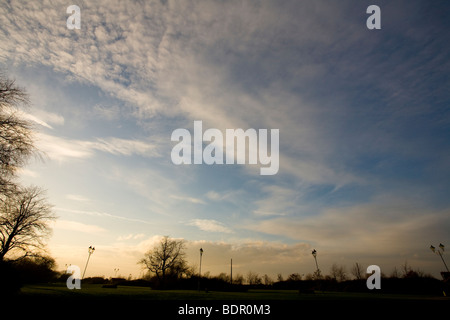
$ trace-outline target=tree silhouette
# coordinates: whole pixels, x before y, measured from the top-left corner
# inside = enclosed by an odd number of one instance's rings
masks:
[[[48,223],[55,218],[42,190],[37,187],[29,187],[17,190],[6,198],[0,202],[0,263],[4,260],[6,255],[10,253],[9,258],[17,260],[26,256],[38,255],[44,248],[44,239],[50,234],[50,230]]]
[[[0,196],[4,196],[14,191],[16,186],[13,180],[18,169],[26,163],[26,161],[31,155],[36,153],[32,137],[32,126],[30,122],[20,117],[18,110],[19,105],[28,105],[28,97],[24,90],[15,85],[15,81],[7,79],[4,75],[0,73]]]
[[[187,267],[184,250],[185,248],[185,244],[183,240],[178,240],[170,239],[167,235],[161,239],[159,244],[145,254],[144,258],[138,262],[144,265],[144,267],[155,274],[162,287],[164,287],[167,274],[175,275],[174,274],[178,275],[183,272],[184,272]]]
[[[330,276],[337,281],[345,281],[347,278],[346,271],[344,266],[339,266],[335,263],[334,263],[331,268],[330,271]]]
[[[23,258],[29,256],[42,259],[42,254],[44,250],[44,240],[50,233],[48,222],[55,218],[42,190],[36,187],[23,188],[15,181],[18,169],[25,165],[30,156],[39,154],[34,145],[32,122],[25,119],[19,108],[23,106],[27,107],[29,102],[28,97],[24,89],[17,86],[14,80],[10,80],[0,72],[0,292],[9,294],[18,290],[22,284],[20,279],[24,280],[24,274],[31,277],[37,277],[36,273],[29,272],[28,268],[23,268],[29,260]],[[53,264],[47,264],[48,268],[52,268]]]
[[[262,280],[258,273],[251,271],[250,270],[247,274],[247,283],[250,285],[257,285],[262,284]]]
[[[360,280],[364,278],[364,271],[361,265],[357,261],[353,266],[351,270],[352,275],[358,280]]]

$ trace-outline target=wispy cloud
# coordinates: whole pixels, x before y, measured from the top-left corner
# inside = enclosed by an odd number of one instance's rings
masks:
[[[121,113],[120,108],[116,105],[111,106],[107,106],[103,104],[96,104],[93,108],[93,109],[92,113],[96,116],[100,118],[106,119],[111,121],[112,120],[116,120],[120,117]]]
[[[140,233],[138,234],[129,234],[124,236],[120,236],[116,239],[119,241],[134,240],[136,240],[141,239],[145,237],[145,234]]]
[[[290,82],[281,83],[277,80],[252,85],[233,71],[245,64],[241,54],[253,56],[254,66],[248,66],[248,77],[256,73],[279,74],[270,63],[266,63],[264,55],[255,50],[284,44],[286,24],[276,16],[282,12],[289,18],[294,10],[276,8],[272,3],[265,3],[255,11],[249,4],[242,7],[226,6],[227,15],[222,15],[225,5],[217,3],[200,7],[200,3],[165,5],[159,2],[140,4],[132,2],[125,6],[119,2],[104,4],[84,4],[83,13],[90,18],[83,20],[82,37],[73,38],[76,34],[62,28],[63,38],[55,26],[42,20],[62,21],[53,5],[44,1],[42,10],[46,15],[36,14],[26,18],[28,22],[22,31],[8,18],[13,12],[18,19],[26,13],[12,4],[3,8],[4,16],[2,23],[8,30],[8,41],[4,40],[0,56],[15,55],[15,59],[47,65],[68,75],[79,82],[96,85],[107,93],[135,107],[131,109],[139,120],[160,115],[171,117],[180,115],[189,120],[202,119],[207,126],[219,128],[281,128],[281,144],[295,153],[289,155],[282,146],[280,174],[293,175],[311,183],[345,184],[354,180],[344,167],[340,167],[335,155],[331,158],[322,156],[335,141],[323,139],[317,124],[317,111],[297,93],[290,91]],[[59,147],[44,145],[59,159],[70,157],[80,158],[90,156],[93,149],[124,155],[136,154],[158,156],[158,151],[146,142],[111,138],[92,141],[68,141],[74,148],[69,150],[63,141]],[[314,30],[311,34],[295,33],[296,46],[316,44],[320,46],[332,40],[331,31],[311,18],[299,20],[295,18],[296,30]],[[327,67],[317,62],[298,66],[305,72],[295,74],[295,83],[325,73]],[[279,72],[290,74],[291,69],[285,61],[292,60],[289,50],[276,59]],[[94,110],[111,119],[117,117],[118,109],[96,105]],[[319,4],[325,19],[333,18],[327,6]],[[42,25],[38,39],[33,38],[33,25]],[[231,48],[226,56],[216,49],[224,45]],[[334,20],[346,11],[336,7]],[[305,4],[309,9],[317,11],[316,7]],[[25,48],[17,53],[17,47]],[[300,152],[306,156],[297,157]]]
[[[156,145],[139,140],[135,140],[123,139],[113,137],[108,139],[98,138],[92,142],[84,142],[89,147],[101,151],[117,155],[123,155],[128,156],[133,155],[138,155],[148,157],[156,157],[161,155],[158,153]]]
[[[204,202],[202,199],[191,197],[175,195],[170,195],[170,198],[182,201],[185,201],[196,204],[205,204],[205,200]]]
[[[18,171],[19,174],[25,176],[31,177],[34,178],[39,177],[39,173],[35,171],[25,168],[19,168]]]
[[[240,199],[244,198],[245,197],[244,190],[238,189],[234,189],[236,190],[227,190],[218,192],[218,191],[213,190],[209,190],[205,195],[206,198],[212,201],[216,202],[225,201],[233,203],[239,203]]]
[[[233,233],[233,230],[225,226],[220,222],[215,220],[207,219],[194,219],[188,223],[188,225],[195,226],[199,228],[200,230],[210,232],[231,233]]]
[[[53,160],[62,161],[73,158],[79,159],[88,158],[92,156],[93,152],[92,148],[89,148],[85,142],[78,140],[71,140],[43,133],[38,133],[36,141],[39,148],[42,151]]]
[[[297,192],[291,188],[288,188],[275,185],[268,186],[263,186],[262,190],[266,195],[266,196],[254,202],[257,208],[252,212],[256,215],[263,216],[272,216],[270,215],[281,216],[291,214],[298,210],[297,203]]]
[[[55,223],[54,226],[55,229],[67,230],[79,232],[84,233],[94,234],[103,233],[107,231],[105,229],[95,225],[87,224],[75,221],[65,220],[58,219]]]
[[[131,218],[123,216],[115,215],[108,213],[104,212],[92,211],[80,210],[57,207],[55,210],[78,214],[89,215],[109,218],[122,220],[147,224],[151,224],[151,222],[144,220]]]
[[[156,157],[160,156],[157,145],[145,141],[124,139],[112,137],[108,138],[97,138],[92,141],[85,140],[69,139],[47,134],[42,132],[37,134],[37,143],[39,148],[52,159],[59,161],[63,161],[72,158],[76,158],[81,159],[93,157],[95,151],[100,151],[116,155],[126,156],[137,155],[148,157]]]
[[[90,200],[90,199],[84,196],[76,194],[67,194],[66,197],[67,199],[80,202],[89,202]]]
[[[21,117],[25,119],[30,120],[40,125],[49,129],[53,129],[53,127],[49,125],[49,124],[35,116],[31,114],[27,113],[22,113]]]

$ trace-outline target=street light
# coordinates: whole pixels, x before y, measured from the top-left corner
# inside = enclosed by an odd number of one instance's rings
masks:
[[[317,251],[314,249],[313,248],[312,254],[315,260],[316,268],[316,273],[315,271],[317,278],[320,278],[320,272],[317,261]]]
[[[200,261],[199,274],[201,277],[201,268],[202,258],[203,250],[204,249],[200,248]]]
[[[200,258],[199,273],[198,288],[199,292],[200,290],[200,284],[201,272],[202,256],[204,250],[201,247],[200,250]]]
[[[435,253],[439,255],[448,273],[449,271],[450,273],[449,269],[446,264],[444,260],[442,255],[444,252],[445,247],[444,246],[441,242],[439,245],[439,249],[435,250],[437,249],[432,245],[430,246],[430,250],[431,250]]]
[[[88,257],[85,268],[83,274],[82,278],[83,280],[87,267],[91,254],[95,251],[95,247],[91,246],[89,246],[88,251]]]

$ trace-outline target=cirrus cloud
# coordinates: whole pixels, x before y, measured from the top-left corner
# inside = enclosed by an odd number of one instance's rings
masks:
[[[187,224],[189,225],[198,227],[200,230],[210,232],[231,233],[233,233],[233,230],[225,226],[220,222],[215,220],[209,219],[194,219]]]

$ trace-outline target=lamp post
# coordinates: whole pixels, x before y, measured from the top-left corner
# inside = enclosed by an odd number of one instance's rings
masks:
[[[83,274],[82,278],[83,280],[88,264],[91,254],[95,251],[95,247],[91,246],[89,246],[88,251],[88,257],[85,268]]]
[[[199,272],[198,288],[198,291],[200,291],[200,286],[201,270],[202,259],[203,251],[204,251],[201,247],[200,249],[200,257]]]
[[[232,258],[231,258],[230,273],[230,284],[232,285],[233,284],[232,279],[232,270],[233,266],[232,262]]]
[[[320,278],[320,270],[318,266],[317,259],[317,251],[314,249],[313,248],[312,254],[315,260],[316,268],[316,273],[315,271],[317,278]]]
[[[200,248],[200,262],[199,273],[200,278],[201,276],[201,270],[202,258],[203,250],[204,249]]]
[[[449,271],[450,273],[449,269],[446,264],[444,259],[443,258],[442,254],[444,253],[444,248],[445,248],[443,244],[441,242],[439,245],[439,249],[435,250],[437,249],[432,245],[430,246],[430,250],[431,250],[435,253],[439,255],[448,273]]]

